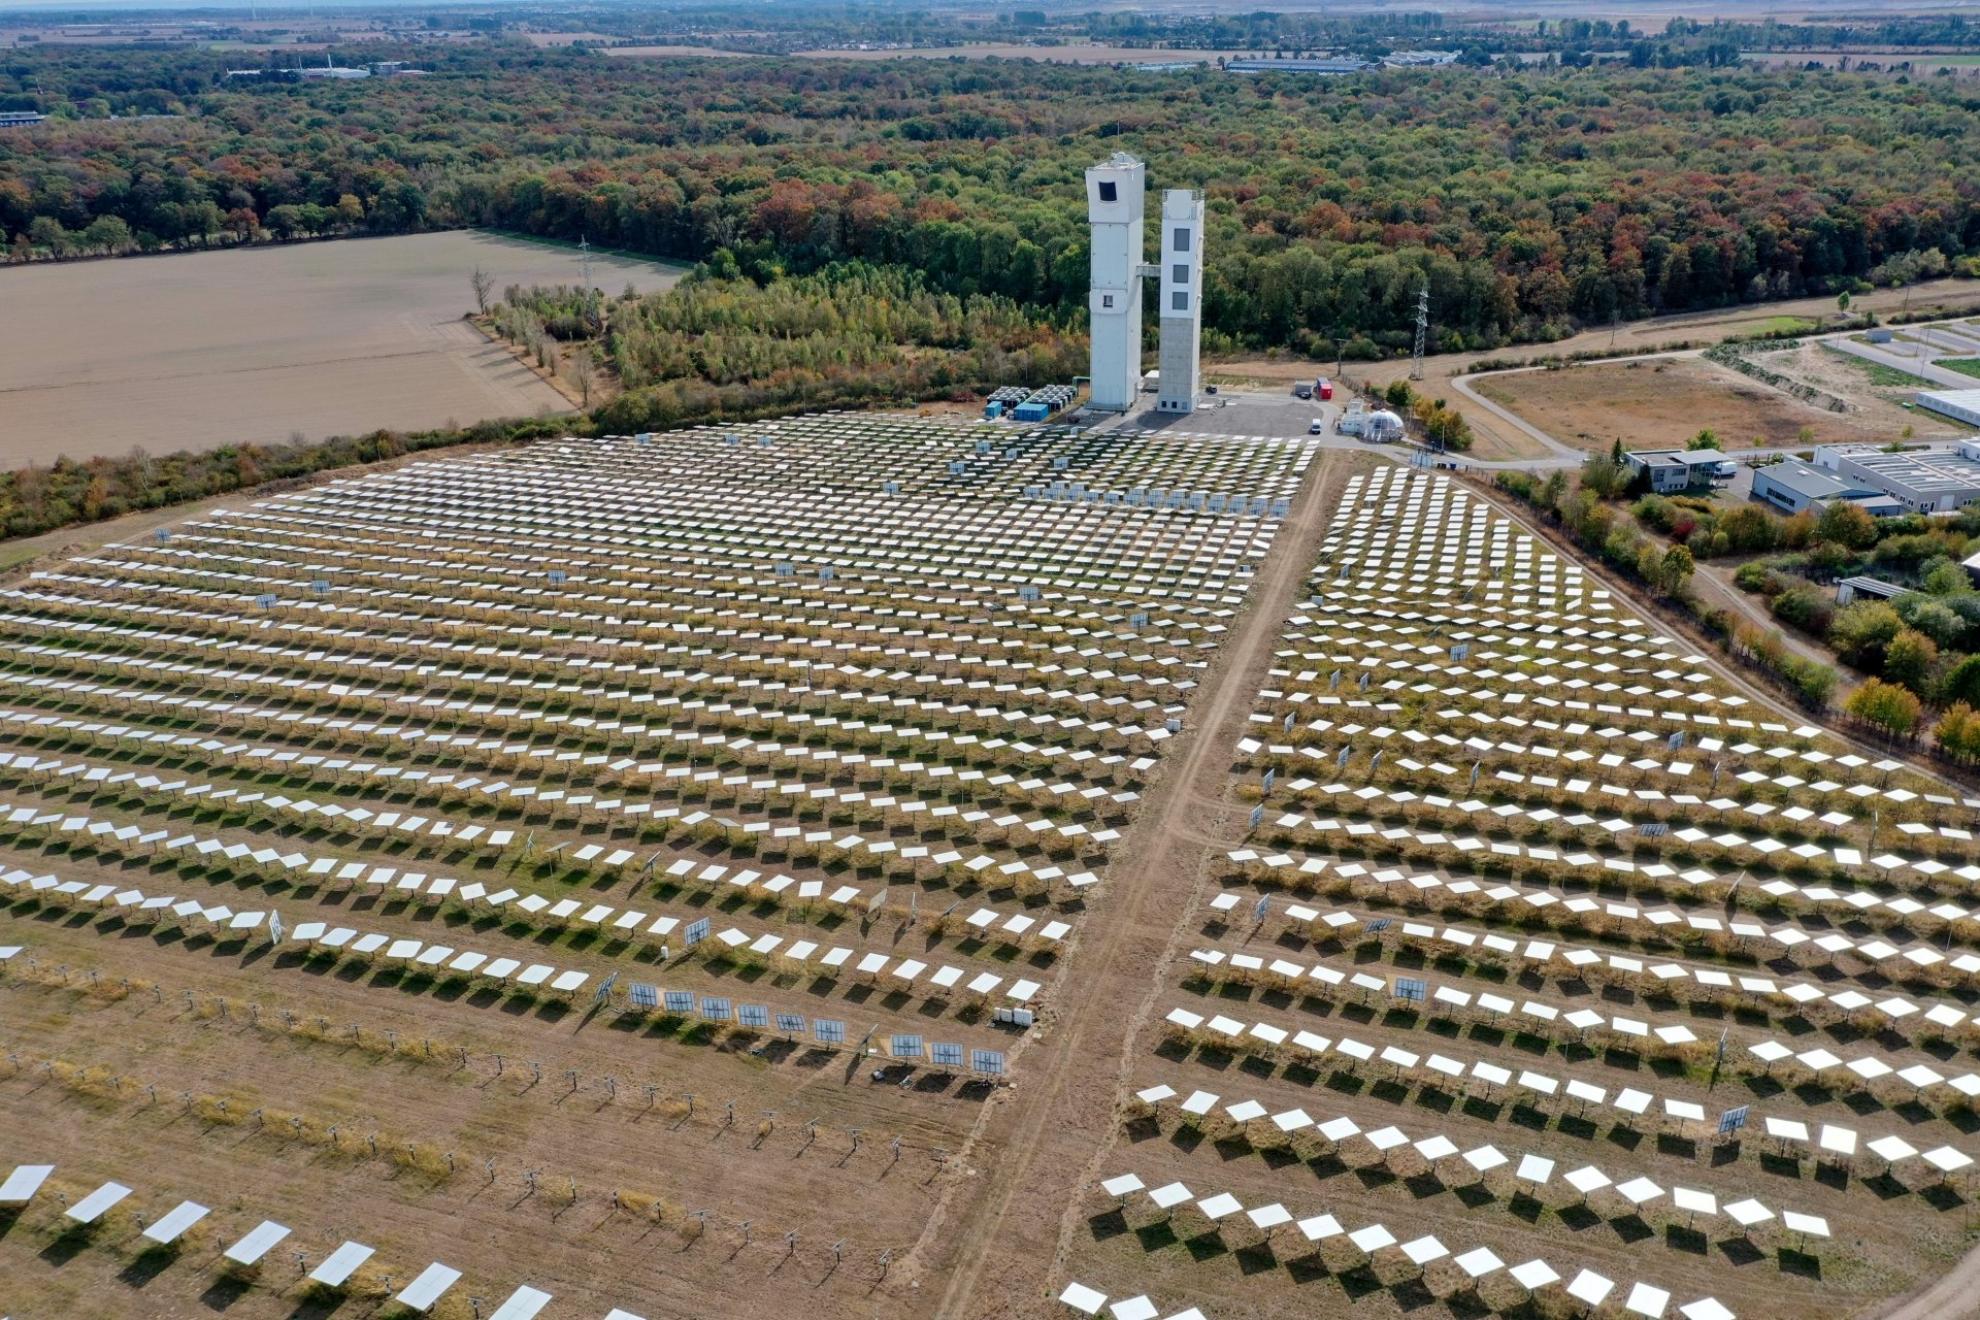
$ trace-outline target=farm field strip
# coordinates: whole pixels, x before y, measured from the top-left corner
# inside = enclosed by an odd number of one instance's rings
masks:
[[[1228,796],[1250,820],[1243,840],[1211,853],[1209,879],[1158,999],[1150,1047],[1135,1061],[1115,1143],[1082,1207],[1059,1278],[1070,1311],[1148,1295],[1286,1316],[1348,1298],[1390,1314],[1432,1303],[1485,1314],[1528,1306],[1609,1316],[1799,1316],[1816,1303],[1838,1315],[1921,1284],[1966,1249],[1975,1170],[1972,1102],[1980,1093],[1980,914],[1971,901],[1977,799],[1755,706],[1607,591],[1446,477],[1390,467],[1352,477],[1236,747]]]
[[[496,287],[577,284],[584,270],[578,251],[477,232],[449,232],[150,256],[139,262],[33,263],[0,275],[9,313],[37,326],[38,334],[0,365],[0,458],[8,468],[126,454],[135,444],[156,455],[230,445],[283,443],[298,431],[313,438],[391,428],[416,430],[565,410],[570,402],[505,347],[488,341],[461,317],[474,306],[468,276],[478,267],[490,273]],[[593,253],[596,277],[608,285],[659,291],[680,279],[682,267]]]
[[[334,1177],[353,1192],[348,1208],[317,1207],[312,1223],[328,1211],[350,1231],[371,1239],[380,1202],[413,1209],[426,1197],[475,1199],[507,1187],[533,1191],[517,1170],[536,1170],[549,1220],[539,1231],[557,1233],[556,1219],[580,1199],[591,1201],[623,1233],[653,1222],[652,1195],[610,1181],[632,1171],[618,1160],[636,1151],[654,1163],[689,1141],[721,1141],[737,1128],[733,1103],[703,1092],[700,1107],[631,1082],[607,1090],[595,1075],[584,1075],[582,1096],[559,1075],[511,1057],[505,1071],[493,1057],[447,1049],[421,1057],[414,1039],[389,1045],[389,1061],[434,1080],[433,1089],[401,1087],[388,1114],[368,1113],[362,1095],[326,1097],[315,1083],[323,1072],[302,1056],[352,1050],[355,1035],[285,1013],[282,1027],[272,1011],[249,1020],[240,1001],[159,999],[131,990],[121,1000],[140,1016],[186,1028],[212,1051],[252,1051],[254,1081],[232,1080],[212,1093],[213,1073],[195,1056],[148,1060],[139,1071],[91,1064],[76,1055],[74,1037],[53,1032],[8,1055],[9,1077],[30,1088],[11,1097],[16,1114],[48,1118],[60,1113],[40,1093],[51,1082],[94,1107],[115,1109],[123,1122],[83,1152],[56,1140],[37,1144],[38,1154],[60,1158],[63,1169],[112,1149],[139,1158],[154,1124],[168,1130],[194,1119],[206,1138],[189,1149],[221,1156],[222,1170],[174,1171],[166,1179],[196,1193],[229,1185],[223,1160],[239,1157],[239,1146],[274,1168],[313,1156],[295,1175],[315,1184]],[[863,1149],[847,1150],[847,1130],[793,1122],[763,1130],[733,1153],[718,1180],[761,1187],[778,1180],[800,1179],[821,1209],[908,1157],[924,1164],[931,1149],[912,1137],[907,1151],[876,1131]],[[546,1169],[522,1142],[492,1148],[476,1135],[451,1132],[446,1093],[492,1089],[545,1120],[576,1098],[584,1126],[602,1139],[588,1156],[562,1151]],[[669,1182],[669,1195],[703,1197],[716,1193],[718,1174],[684,1167]],[[784,1224],[812,1233],[830,1227],[815,1210]],[[735,1235],[736,1222],[713,1216],[696,1222],[700,1231]],[[171,1200],[160,1193],[134,1199],[151,1220]],[[405,1260],[424,1245],[395,1224],[393,1234]],[[78,993],[99,998],[118,993],[107,979]],[[386,1042],[367,1032],[364,1050],[387,1054]],[[773,1243],[772,1225],[758,1221],[758,1229]],[[312,1232],[319,1245],[337,1238]]]
[[[547,442],[519,450],[405,465],[111,544],[8,585],[0,640],[0,932],[30,949],[30,968],[0,993],[13,1039],[105,1108],[143,1114],[183,1090],[201,1121],[153,1138],[182,1156],[283,1096],[316,1096],[289,1133],[333,1133],[341,1158],[379,1158],[349,1146],[361,1124],[404,1134],[421,1177],[394,1187],[394,1234],[322,1230],[584,1303],[677,1309],[724,1274],[719,1256],[682,1259],[673,1277],[586,1265],[596,1253],[552,1226],[539,1244],[516,1232],[538,1194],[462,1200],[456,1162],[565,1172],[600,1201],[610,1181],[671,1176],[665,1143],[589,1143],[557,1084],[556,1055],[568,1059],[569,1092],[632,1108],[634,1094],[715,1138],[746,1118],[774,1147],[807,1110],[851,1134],[834,1188],[671,1171],[708,1210],[611,1199],[609,1218],[692,1241],[720,1231],[732,1259],[790,1257],[706,1314],[860,1297],[884,1308],[888,1262],[968,1169],[950,1167],[984,1101],[1022,1073],[1031,1025],[1078,991],[1064,953],[1315,451],[1307,441],[815,416],[732,429]],[[90,1143],[97,1120],[36,1102],[21,1123],[65,1128],[61,1179],[116,1178],[138,1157],[125,1137]],[[230,1278],[253,1307],[291,1294],[287,1271],[246,1265]],[[123,1208],[86,1243],[119,1256],[141,1249]],[[394,1070],[393,1122],[370,1119],[367,1067]],[[196,1052],[231,1058],[228,1095],[203,1099]],[[248,1168],[291,1161],[281,1133],[239,1147]],[[912,1196],[887,1192],[888,1169],[912,1154]],[[265,1211],[303,1227],[293,1198]]]

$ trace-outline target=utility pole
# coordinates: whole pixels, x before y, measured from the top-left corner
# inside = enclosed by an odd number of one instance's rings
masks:
[[[585,290],[588,295],[592,287],[592,275],[589,254],[588,235],[581,235],[579,247],[581,255],[582,275]]]
[[[1420,381],[1423,377],[1423,358],[1425,353],[1429,320],[1429,288],[1426,276],[1419,290],[1417,303],[1414,347],[1409,379]]]

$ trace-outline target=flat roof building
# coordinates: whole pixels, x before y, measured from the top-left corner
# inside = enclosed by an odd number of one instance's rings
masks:
[[[1919,406],[1968,425],[1980,427],[1980,388],[1970,389],[1918,391],[1914,399]]]
[[[1342,75],[1357,73],[1376,66],[1364,61],[1351,58],[1323,58],[1319,59],[1239,59],[1227,61],[1224,67],[1229,72],[1253,73],[1266,72],[1285,72]]]
[[[1866,446],[1825,445],[1815,449],[1815,466],[1844,483],[1865,486],[1893,497],[1905,511],[1924,513],[1950,512],[1980,501],[1980,440],[1967,440],[1954,445],[1891,452]]]
[[[1709,486],[1714,480],[1734,476],[1737,466],[1718,449],[1631,451],[1625,454],[1625,464],[1633,478],[1647,472],[1652,491],[1658,493],[1680,493],[1691,488]]]
[[[1855,485],[1797,459],[1786,459],[1780,462],[1754,469],[1752,499],[1791,514],[1823,506],[1832,500],[1874,497],[1880,493],[1871,488]]]

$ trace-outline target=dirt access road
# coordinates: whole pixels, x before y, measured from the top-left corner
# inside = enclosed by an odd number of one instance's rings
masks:
[[[1059,1006],[1021,1070],[1024,1080],[984,1117],[963,1162],[970,1167],[952,1184],[916,1251],[923,1277],[946,1278],[946,1288],[932,1313],[946,1318],[1032,1316],[1044,1313],[1082,1195],[1112,1145],[1121,1089],[1177,948],[1212,849],[1235,837],[1240,823],[1225,796],[1234,751],[1282,626],[1300,591],[1354,455],[1324,451],[1315,461],[1267,557],[1249,602],[1204,680],[1186,746],[1152,789],[1126,849],[1112,862],[1106,903],[1083,926],[1051,1001]],[[982,1151],[997,1155],[979,1166]]]

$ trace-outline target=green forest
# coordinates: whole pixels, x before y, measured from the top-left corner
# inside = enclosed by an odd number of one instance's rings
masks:
[[[962,296],[933,290],[921,277],[900,269],[847,263],[761,285],[715,267],[702,268],[670,292],[613,298],[568,287],[508,289],[489,317],[489,329],[532,352],[539,366],[561,370],[588,394],[587,374],[597,366],[609,367],[624,392],[597,410],[595,419],[608,433],[660,429],[696,421],[932,398],[1020,381],[1039,384],[1070,379],[1086,366],[1085,343],[1042,322],[1005,297],[983,294]],[[574,352],[588,355],[597,344],[602,362],[558,354],[557,344],[581,344]]]
[[[1980,94],[1956,81],[1709,69],[1441,67],[1312,80],[1297,75],[1163,74],[1006,61],[641,60],[499,43],[418,50],[431,77],[354,82],[224,83],[225,52],[21,48],[0,56],[0,105],[59,106],[65,117],[0,134],[0,229],[14,258],[352,232],[392,233],[455,225],[494,226],[723,266],[764,283],[846,262],[914,270],[933,294],[1006,299],[1041,320],[1068,322],[1082,311],[1087,269],[1080,170],[1120,147],[1149,159],[1152,186],[1204,188],[1211,219],[1205,302],[1209,349],[1276,347],[1365,358],[1407,350],[1416,287],[1430,283],[1437,351],[1553,339],[1583,324],[1843,288],[1902,274],[1904,255],[1934,250],[1954,274],[1980,270]]]

